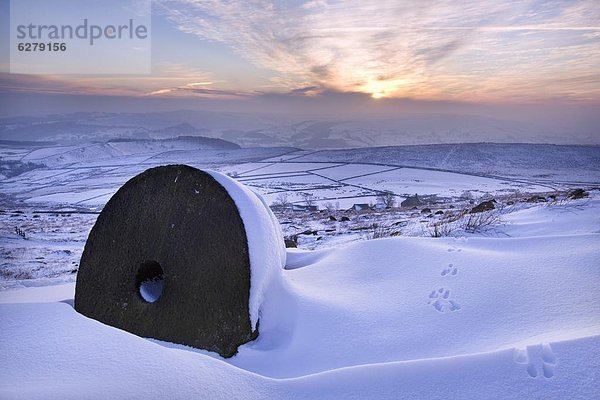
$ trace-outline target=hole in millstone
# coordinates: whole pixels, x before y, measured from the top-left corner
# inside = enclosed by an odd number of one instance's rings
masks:
[[[146,261],[140,265],[136,275],[136,289],[140,297],[145,301],[149,303],[154,303],[161,297],[164,286],[164,282],[163,271],[159,263],[155,261]]]

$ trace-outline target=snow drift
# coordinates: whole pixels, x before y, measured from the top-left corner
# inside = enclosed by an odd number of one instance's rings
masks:
[[[260,338],[241,346],[237,355],[226,360],[213,353],[141,338],[83,317],[71,308],[73,285],[0,291],[0,365],[0,397],[15,399],[125,398],[301,399],[594,399],[600,391],[600,299],[596,292],[600,281],[599,249],[600,203],[594,192],[592,198],[554,206],[530,205],[512,214],[494,237],[418,238],[397,237],[359,242],[335,249],[311,253],[291,251],[288,266],[268,282],[260,313]]]

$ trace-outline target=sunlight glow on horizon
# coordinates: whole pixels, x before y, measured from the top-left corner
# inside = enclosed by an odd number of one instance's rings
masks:
[[[405,97],[404,93],[401,93],[401,86],[404,84],[408,84],[408,80],[402,79],[397,79],[395,80],[369,80],[365,85],[360,88],[360,92],[368,94],[375,99],[389,98],[400,97]]]

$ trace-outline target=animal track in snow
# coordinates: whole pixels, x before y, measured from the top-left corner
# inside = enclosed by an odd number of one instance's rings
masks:
[[[557,360],[549,344],[540,344],[542,345],[529,346],[525,349],[515,349],[514,358],[515,363],[524,365],[527,373],[531,378],[543,377],[549,379],[554,376]]]
[[[429,295],[429,299],[428,304],[431,304],[437,311],[442,313],[448,311],[452,312],[460,310],[461,308],[460,304],[450,298],[450,292],[448,289],[441,288],[432,291]]]
[[[449,264],[448,267],[444,268],[441,272],[441,276],[453,276],[457,275],[458,271],[458,268],[452,264]]]

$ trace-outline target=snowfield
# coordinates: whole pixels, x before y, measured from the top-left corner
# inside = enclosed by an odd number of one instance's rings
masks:
[[[311,252],[288,250],[288,265],[294,269],[281,270],[281,279],[273,280],[265,293],[258,339],[240,347],[240,353],[227,361],[212,353],[141,338],[78,315],[72,308],[74,284],[0,291],[2,330],[0,337],[0,397],[13,399],[118,398],[176,398],[245,399],[268,398],[489,399],[508,398],[531,399],[593,399],[600,390],[600,297],[595,294],[600,280],[598,257],[600,246],[600,201],[597,196],[562,206],[533,206],[513,213],[504,229],[507,237],[409,238],[399,237],[358,242],[340,248]]]
[[[51,165],[24,165],[22,172],[1,179],[0,240],[0,399],[443,399],[597,399],[600,388],[600,193],[597,164],[569,163],[570,152],[556,163],[553,173],[542,176],[525,165],[530,147],[518,148],[512,164],[510,155],[501,154],[501,162],[486,169],[486,157],[502,151],[495,149],[469,167],[461,157],[453,165],[451,154],[434,169],[401,162],[393,148],[315,153],[290,149],[187,150],[121,155],[138,147],[128,144],[117,157],[81,160],[71,157],[59,162],[57,149],[22,150],[21,157],[52,157]],[[253,315],[260,319],[259,338],[240,347],[236,356],[225,360],[215,353],[137,336],[80,315],[73,308],[74,282],[83,245],[100,209],[121,184],[134,175],[165,160],[226,172],[273,202],[285,191],[295,204],[302,204],[302,191],[314,194],[318,205],[341,203],[323,213],[277,213],[284,235],[297,237],[299,248],[264,256],[286,261],[285,269],[274,269],[262,288]],[[443,237],[432,237],[432,227],[457,210],[472,207],[464,191],[475,201],[496,196],[498,208],[491,223],[476,230],[458,226]],[[354,204],[374,202],[378,190],[392,190],[398,201],[415,192],[431,195],[430,213],[409,209],[357,212],[342,210]],[[589,193],[587,198],[550,200],[549,192],[571,189],[583,185]],[[598,158],[599,148],[580,147],[585,160]],[[4,160],[18,163],[14,148],[4,149]],[[543,193],[547,202],[525,202],[533,194]],[[228,178],[218,174],[231,190],[243,190]],[[262,207],[245,188],[251,201],[247,207]],[[551,170],[552,162],[540,163],[540,170]],[[431,148],[426,158],[447,149]],[[15,227],[21,228],[26,237],[17,236]],[[266,214],[262,224],[274,223]]]

